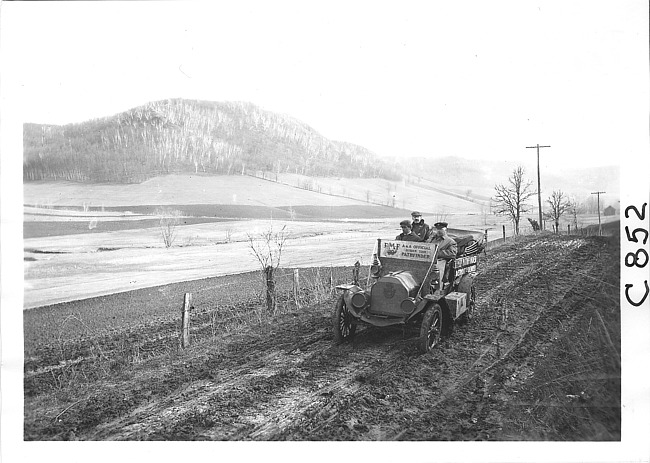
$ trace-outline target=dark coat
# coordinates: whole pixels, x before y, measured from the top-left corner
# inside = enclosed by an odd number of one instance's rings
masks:
[[[422,220],[418,223],[413,222],[412,227],[412,232],[418,236],[419,236],[422,241],[426,239],[429,234],[430,229],[429,225],[424,222],[424,220]]]
[[[433,243],[438,245],[437,257],[441,259],[448,259],[455,258],[457,254],[457,244],[452,238],[448,237],[442,237],[434,236],[429,242]]]
[[[401,233],[394,239],[396,240],[409,241],[420,242],[422,241],[419,236],[411,232],[411,233],[407,234]]]

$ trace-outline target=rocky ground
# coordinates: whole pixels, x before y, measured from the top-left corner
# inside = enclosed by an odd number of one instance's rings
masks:
[[[228,332],[202,339],[187,349],[147,356],[142,353],[118,365],[101,346],[112,338],[106,333],[93,339],[73,380],[63,381],[60,369],[52,368],[45,345],[33,348],[25,368],[25,440],[427,440],[553,440],[621,440],[619,252],[618,239],[541,236],[529,236],[490,250],[480,257],[476,314],[469,324],[455,326],[454,332],[429,354],[419,355],[414,340],[420,327],[360,329],[351,343],[333,344],[332,323],[335,297],[283,312],[269,319],[251,320]],[[145,327],[149,337],[168,327],[163,322]],[[38,360],[47,356],[50,370]],[[86,300],[86,304],[98,304],[101,298]]]

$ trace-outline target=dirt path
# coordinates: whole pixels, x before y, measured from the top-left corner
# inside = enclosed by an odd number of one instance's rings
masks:
[[[238,342],[192,348],[181,362],[162,367],[154,375],[146,369],[108,387],[115,398],[91,398],[61,418],[60,429],[73,429],[77,439],[110,440],[471,440],[559,438],[537,429],[533,434],[518,427],[519,419],[548,406],[543,402],[533,402],[529,393],[543,374],[553,374],[552,367],[543,365],[558,352],[558,343],[573,336],[582,320],[598,311],[614,310],[604,298],[588,299],[604,289],[618,295],[617,289],[606,286],[619,283],[609,270],[614,251],[603,240],[563,239],[550,237],[498,248],[483,258],[477,283],[478,311],[470,324],[458,326],[431,354],[419,355],[414,342],[415,328],[362,329],[351,343],[333,346],[331,331],[331,306],[317,306],[298,314],[284,316],[266,333],[245,337]],[[81,417],[102,407],[113,407],[86,425]],[[620,394],[619,390],[618,428],[614,421],[607,437],[620,433]],[[116,410],[115,400],[126,405]],[[621,372],[610,372],[615,381]],[[589,438],[574,434],[573,439]]]

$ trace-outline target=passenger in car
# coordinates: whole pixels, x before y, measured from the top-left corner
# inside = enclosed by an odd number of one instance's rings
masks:
[[[412,217],[412,229],[413,233],[420,237],[421,241],[425,241],[430,232],[430,228],[428,224],[426,224],[422,218],[422,214],[418,211],[413,211],[411,215]]]
[[[396,236],[395,240],[409,241],[420,242],[422,241],[419,236],[413,233],[411,223],[409,220],[404,220],[400,222],[400,226],[403,232]]]
[[[456,257],[457,253],[457,244],[452,238],[448,236],[447,229],[447,222],[439,222],[434,224],[427,241],[428,242],[438,245],[438,251],[437,256],[441,259],[452,259]]]

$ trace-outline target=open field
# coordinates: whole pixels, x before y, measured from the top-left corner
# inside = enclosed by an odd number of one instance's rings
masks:
[[[349,279],[349,268],[304,270],[298,307],[289,294],[281,297],[281,308],[274,317],[264,312],[260,298],[261,281],[254,275],[227,276],[137,290],[25,311],[25,440],[472,440],[620,441],[621,435],[620,328],[618,238],[571,237],[542,234],[522,237],[492,249],[480,257],[476,315],[468,325],[460,325],[430,355],[418,355],[412,328],[362,329],[351,344],[333,345],[332,316],[335,299],[329,285]],[[195,293],[191,348],[178,350],[178,317],[184,291]]]
[[[234,176],[168,175],[151,179],[138,184],[82,184],[71,182],[30,182],[24,184],[24,204],[47,206],[70,205],[94,207],[109,206],[130,206],[146,204],[168,205],[187,204],[215,204],[275,207],[279,205],[288,206],[322,204],[329,206],[356,205],[362,202],[335,196],[328,196],[305,190],[296,195],[296,188],[248,176]]]
[[[207,209],[207,205],[196,205],[190,211],[198,215],[181,217],[173,247],[165,248],[157,220],[143,213],[136,204],[99,214],[95,211],[69,210],[27,207],[25,211],[24,238],[24,282],[25,288],[24,307],[29,308],[183,281],[253,271],[260,265],[251,254],[247,240],[249,234],[254,236],[272,227],[277,231],[284,227],[289,236],[283,257],[283,264],[293,267],[302,267],[352,265],[356,260],[368,265],[376,238],[391,238],[399,233],[398,222],[404,215],[393,218],[363,218],[370,206],[344,206],[338,210],[350,212],[350,218],[319,217],[320,221],[280,219],[273,220],[237,219],[199,215]],[[502,238],[501,224],[506,223],[502,217],[485,217],[463,214],[449,214],[443,217],[450,222],[450,232],[464,233],[460,230],[488,230],[488,239],[493,240]],[[303,211],[309,210],[313,214],[327,211],[314,206],[303,206]],[[581,217],[582,223],[595,222],[597,217]],[[507,224],[507,236],[512,238],[512,227]],[[386,207],[389,212],[400,212]]]
[[[324,193],[347,197],[378,204],[383,204],[405,209],[415,209],[434,215],[454,213],[459,213],[479,214],[487,210],[488,199],[484,196],[491,194],[486,190],[471,192],[471,188],[465,189],[449,187],[435,184],[429,180],[412,177],[410,181],[406,179],[402,181],[391,181],[383,179],[354,179],[323,177],[312,178],[294,174],[286,173],[277,176],[279,182],[290,185],[306,187]]]
[[[311,179],[311,190],[307,189],[306,177],[283,174],[278,178],[278,182],[247,176],[168,175],[154,178],[138,184],[80,184],[72,182],[29,182],[24,185],[24,204],[39,206],[85,206],[96,210],[108,207],[120,206],[198,204],[216,204],[230,206],[261,206],[273,208],[282,208],[317,205],[331,207],[345,206],[380,205],[412,210],[417,209],[431,214],[466,213],[480,214],[483,208],[474,202],[463,199],[454,191],[450,190],[448,194],[428,188],[428,183],[421,188],[416,185],[403,182],[391,182],[381,179],[342,179],[319,178]]]

